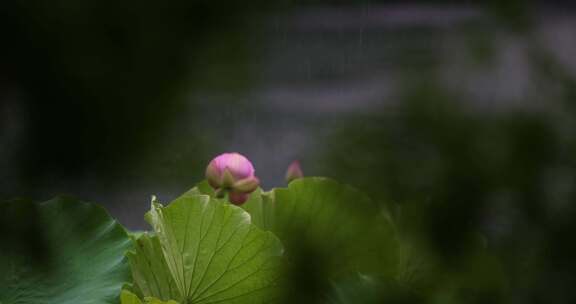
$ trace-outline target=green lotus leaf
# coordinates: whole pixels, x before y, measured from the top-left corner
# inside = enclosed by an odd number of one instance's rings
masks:
[[[314,177],[307,177],[293,180],[287,188],[280,188],[254,196],[242,207],[251,214],[254,223],[258,223],[264,229],[270,230],[286,243],[287,252],[296,255],[300,252],[307,255],[313,253],[328,271],[329,276],[341,273],[376,273],[390,277],[394,276],[397,271],[398,245],[393,226],[386,211],[372,201],[367,195],[356,189],[328,178]]]
[[[154,296],[159,299],[163,300],[178,299],[182,298],[175,284],[163,255],[162,249],[157,236],[149,233],[142,233],[132,237],[134,242],[134,250],[127,253],[131,266],[135,291],[142,296]]]
[[[241,207],[245,210],[251,215],[252,221],[255,225],[263,229],[268,231],[273,229],[274,225],[275,215],[275,206],[274,208],[275,203],[273,197],[273,192],[264,192],[259,188],[252,193],[251,193],[248,200]]]
[[[155,201],[145,217],[153,228],[155,236],[145,236],[138,238],[144,244],[129,256],[136,273],[154,272],[154,275],[134,275],[134,284],[144,297],[155,297],[161,300],[167,300],[165,291],[157,291],[161,284],[153,282],[154,277],[165,277],[168,273],[174,283],[176,291],[168,291],[173,300],[183,303],[268,303],[277,297],[277,285],[282,247],[280,242],[272,233],[263,231],[250,223],[250,215],[238,207],[206,195],[198,195],[190,191],[165,207]],[[159,259],[160,250],[166,266],[157,265],[147,266],[138,261]]]
[[[130,270],[124,255],[131,245],[125,230],[107,214],[104,209],[94,204],[78,201],[74,199],[60,197],[41,204],[18,202],[0,204],[4,214],[3,223],[9,229],[0,229],[0,240],[3,245],[0,255],[0,304],[97,304],[116,303],[123,284],[130,279]]]
[[[126,290],[123,290],[121,294],[121,304],[178,304],[178,302],[172,300],[164,301],[160,300],[156,298],[150,297],[145,298],[144,302],[140,300],[138,296],[131,292]]]
[[[315,256],[322,265],[319,266],[328,271],[328,276],[342,274],[346,276],[356,272],[373,273],[391,278],[397,276],[402,270],[398,265],[401,252],[394,226],[387,211],[373,201],[364,193],[348,185],[323,177],[306,177],[292,181],[287,188],[275,188],[268,192],[257,189],[241,207],[251,215],[252,223],[264,230],[273,232],[285,243],[289,257],[307,259],[312,261],[312,257],[298,257],[298,255]],[[202,194],[214,196],[214,192],[205,180],[182,196]]]

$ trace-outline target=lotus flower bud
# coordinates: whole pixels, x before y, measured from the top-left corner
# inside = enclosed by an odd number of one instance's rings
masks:
[[[296,179],[304,177],[300,164],[301,163],[297,160],[291,163],[288,168],[286,172],[285,178],[288,183]]]
[[[224,153],[213,159],[209,164],[206,170],[206,177],[209,183],[216,191],[219,197],[223,197],[228,192],[230,201],[235,204],[242,204],[247,200],[248,194],[257,189],[259,185],[259,179],[254,174],[254,168],[251,162],[245,157],[238,153]]]

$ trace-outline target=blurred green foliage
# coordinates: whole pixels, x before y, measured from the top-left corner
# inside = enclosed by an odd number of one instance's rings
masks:
[[[400,98],[400,107],[391,114],[384,111],[352,119],[333,137],[329,146],[338,148],[318,152],[330,158],[323,168],[328,174],[366,190],[392,211],[402,239],[426,267],[417,281],[423,303],[572,303],[576,298],[572,287],[576,281],[576,248],[569,239],[576,233],[575,148],[574,78],[538,42],[526,34],[530,42],[530,59],[538,73],[546,106],[540,110],[529,109],[482,112],[471,111],[459,94],[445,87],[434,76],[435,64],[419,75],[409,72]],[[404,298],[392,303],[415,303]],[[533,102],[540,102],[536,95]]]

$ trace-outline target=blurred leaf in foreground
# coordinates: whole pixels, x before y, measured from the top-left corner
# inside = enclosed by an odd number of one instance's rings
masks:
[[[15,217],[9,219],[9,223],[19,223],[15,233],[35,231],[38,237],[30,239],[31,235],[17,234],[13,238],[24,237],[23,243],[41,242],[42,247],[35,248],[44,252],[35,252],[32,256],[40,254],[44,256],[42,264],[33,262],[24,254],[13,255],[12,248],[4,247],[5,244],[11,244],[3,232],[0,236],[3,244],[0,262],[0,304],[97,304],[116,303],[123,284],[129,280],[129,269],[123,254],[130,248],[130,241],[124,229],[99,206],[67,198],[60,197],[38,205],[16,202],[0,204],[2,210]],[[41,229],[29,230],[34,225]]]

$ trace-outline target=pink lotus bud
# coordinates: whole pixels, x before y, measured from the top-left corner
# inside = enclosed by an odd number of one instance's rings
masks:
[[[249,194],[247,193],[238,192],[234,191],[230,191],[232,192],[229,192],[229,201],[233,204],[237,205],[241,205],[247,201],[249,196]]]
[[[242,179],[254,176],[254,169],[252,163],[244,156],[238,153],[224,153],[213,159],[209,164],[206,170],[206,178],[211,186],[216,189],[226,186],[230,187],[235,182]],[[222,185],[225,183],[232,183],[229,185]],[[228,170],[228,173],[224,172]]]
[[[285,178],[288,183],[296,179],[304,177],[300,164],[301,163],[297,160],[291,163],[288,168],[286,172]]]
[[[254,174],[254,169],[252,164],[247,158],[240,154],[236,153],[224,153],[213,159],[209,164],[206,170],[206,177],[211,187],[217,190],[218,197],[224,197],[227,192],[229,199],[233,204],[239,205],[245,202],[248,198],[248,194],[257,189],[259,185],[259,179]]]

